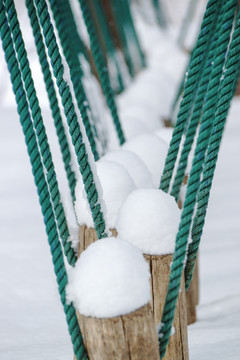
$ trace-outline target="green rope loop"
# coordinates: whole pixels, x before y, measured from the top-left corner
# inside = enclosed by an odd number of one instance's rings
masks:
[[[34,0],[44,36],[46,46],[48,50],[48,54],[51,60],[51,63],[54,75],[56,79],[57,85],[68,124],[78,162],[79,167],[83,180],[84,186],[91,211],[98,238],[106,237],[105,228],[105,222],[99,201],[99,197],[94,180],[92,169],[88,160],[88,156],[80,127],[74,107],[71,93],[69,87],[64,79],[64,71],[52,24],[51,23],[47,5],[45,0]]]
[[[192,230],[192,242],[189,246],[188,252],[188,256],[185,271],[186,290],[189,286],[191,281],[197,254],[205,220],[211,188],[217,161],[219,151],[227,115],[229,110],[231,100],[234,95],[237,82],[238,77],[239,79],[240,58],[240,13],[239,11],[234,32],[225,67],[224,73],[219,92],[219,99],[210,140],[204,165],[204,169],[197,199],[198,204],[195,217],[194,218]]]
[[[116,52],[115,44],[114,43],[109,26],[106,15],[101,4],[99,0],[92,0],[93,5],[98,22],[101,30],[101,34],[103,38],[104,43],[106,46],[108,55],[108,59],[111,59],[113,62],[116,70],[117,78],[117,85],[118,83],[117,89],[115,85],[116,91],[117,93],[121,93],[124,89],[125,87],[122,73],[121,72],[119,61]],[[110,79],[113,83],[112,87],[114,88],[114,84],[116,81],[116,79],[111,79],[111,76]]]
[[[80,111],[90,145],[96,162],[99,158],[99,155],[97,149],[94,133],[94,131],[96,135],[96,129],[93,123],[91,124],[90,118],[90,114],[92,114],[82,81],[83,73],[78,54],[76,50],[73,45],[74,44],[73,40],[74,40],[71,30],[68,26],[68,22],[66,20],[69,13],[68,2],[64,0],[51,0],[50,4],[53,16],[58,33],[65,58],[69,67],[71,79],[78,107]]]
[[[41,154],[44,166],[46,170],[46,177],[52,201],[60,235],[63,245],[65,254],[70,265],[74,265],[77,259],[74,251],[68,239],[70,235],[63,206],[62,204],[55,171],[47,136],[42,117],[41,111],[32,77],[28,59],[17,16],[16,10],[12,0],[6,0],[5,5],[10,29],[13,38],[23,80],[28,99],[31,112]]]
[[[69,331],[74,348],[74,351],[78,360],[88,359],[84,346],[79,327],[75,310],[72,304],[67,305],[65,301],[65,289],[67,282],[67,275],[64,263],[61,245],[59,240],[57,226],[55,220],[54,212],[45,176],[40,153],[38,149],[38,145],[29,110],[28,103],[25,92],[20,70],[14,48],[10,30],[4,8],[3,1],[0,0],[0,31],[3,49],[5,53],[5,57],[8,67],[17,105],[17,109],[19,114],[22,127],[32,168],[35,183],[37,188],[41,207],[49,243],[53,263],[58,285],[59,292],[66,316]]]
[[[192,167],[189,178],[186,197],[183,208],[178,233],[176,238],[176,242],[167,294],[163,311],[162,320],[163,326],[161,330],[161,337],[159,337],[160,349],[161,356],[164,356],[169,339],[176,304],[181,281],[181,277],[187,250],[188,239],[198,189],[204,160],[205,152],[209,142],[210,133],[216,108],[214,105],[218,98],[218,90],[221,78],[230,36],[232,25],[237,3],[236,0],[224,1],[223,10],[223,21],[221,25],[221,37],[220,35],[217,42],[215,58],[212,71],[212,75],[209,83],[206,101],[204,107],[200,130],[199,134]]]
[[[47,93],[55,126],[62,155],[64,165],[67,176],[69,187],[71,192],[72,200],[75,201],[75,192],[76,178],[74,173],[71,168],[71,154],[61,115],[59,107],[55,89],[49,65],[42,36],[41,31],[38,20],[35,7],[32,1],[26,0],[26,6],[28,10],[28,13],[31,24],[36,46],[37,51],[45,83]]]
[[[218,41],[219,37],[221,37],[221,27],[223,20],[224,22],[223,15],[224,17],[223,7],[221,7],[221,12],[217,20],[216,31],[214,32],[212,41],[210,47],[206,64],[201,78],[199,87],[197,93],[191,117],[187,130],[184,143],[179,162],[176,175],[175,174],[174,182],[172,187],[171,194],[178,200],[179,195],[182,184],[187,166],[188,161],[188,157],[191,150],[196,133],[199,122],[200,121],[206,97],[206,94],[208,90],[208,86],[212,72],[213,68],[214,60],[217,56],[215,52],[217,47],[219,43],[222,44],[221,41]]]
[[[125,142],[125,138],[120,122],[117,109],[116,103],[114,98],[114,94],[110,84],[110,81],[107,69],[104,63],[104,58],[99,45],[95,30],[93,21],[89,7],[89,3],[84,0],[79,0],[80,5],[82,10],[83,17],[87,28],[90,39],[92,52],[95,63],[100,80],[101,84],[106,100],[108,106],[111,112],[116,131],[121,146]]]
[[[184,88],[184,93],[181,102],[176,124],[174,128],[173,134],[166,160],[163,174],[161,180],[160,187],[163,191],[167,192],[169,188],[175,163],[177,158],[180,142],[188,120],[195,97],[196,92],[200,79],[201,71],[203,68],[206,60],[206,56],[211,38],[211,34],[215,27],[218,14],[218,10],[219,0],[209,0],[204,16],[199,36],[193,53],[192,58]]]

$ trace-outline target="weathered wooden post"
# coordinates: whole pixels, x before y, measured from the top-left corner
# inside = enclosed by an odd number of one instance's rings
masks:
[[[78,313],[78,318],[84,341],[90,360],[160,360],[159,349],[156,328],[150,303],[149,272],[148,266],[140,251],[130,244],[115,238],[107,238],[96,242],[83,251],[72,274],[69,275],[69,284],[67,290],[68,300],[73,301]],[[92,229],[87,233],[93,235],[90,239],[94,239],[94,233]]]
[[[176,235],[180,216],[180,212],[175,202],[174,198],[160,190],[152,189],[146,189],[142,190],[137,190],[130,194],[120,210],[117,222],[117,228],[119,237],[125,239],[136,246],[140,248],[145,258],[149,264],[151,275],[151,281],[150,285],[152,294],[152,299],[151,304],[156,326],[159,327],[166,296]],[[182,281],[176,308],[172,332],[164,359],[167,360],[188,360],[187,314],[185,292],[184,278],[182,275]]]

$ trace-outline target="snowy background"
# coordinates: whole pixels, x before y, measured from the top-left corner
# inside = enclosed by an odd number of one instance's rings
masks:
[[[72,350],[64,315],[61,307],[40,208],[23,137],[11,89],[8,73],[4,62],[2,50],[0,52],[0,251],[0,360],[56,359],[61,360],[72,359]],[[200,253],[200,304],[198,308],[198,323],[189,326],[190,360],[205,360],[224,359],[239,360],[240,332],[240,207],[240,164],[239,160],[240,148],[240,98],[235,98],[231,108],[214,181]],[[28,49],[31,55],[33,49],[27,25],[24,29],[28,40]],[[46,118],[49,134],[53,138],[54,131],[47,114]],[[33,67],[37,70],[37,61],[33,55]],[[180,20],[184,10],[178,6]],[[39,76],[39,92],[43,89]],[[24,20],[25,15],[20,5],[21,15]],[[41,95],[43,109],[46,103]],[[169,4],[169,15],[172,8]],[[175,5],[179,2],[171,1]]]

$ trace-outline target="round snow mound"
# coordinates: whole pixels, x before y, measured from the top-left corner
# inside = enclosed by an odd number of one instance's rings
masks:
[[[102,156],[102,160],[106,160],[116,162],[124,167],[130,175],[134,182],[137,188],[152,188],[154,187],[151,175],[148,169],[142,160],[134,153],[129,151],[119,150],[120,151],[115,151],[107,153],[103,158]]]
[[[150,275],[148,265],[140,251],[129,243],[115,238],[107,238],[95,242],[88,247],[81,255],[76,264],[75,268],[70,269],[69,274],[69,281],[66,290],[68,302],[73,302],[78,311],[83,315],[102,318],[108,318],[126,314],[134,311],[150,302],[150,288],[149,283]]]
[[[173,132],[173,128],[167,127],[169,128],[165,128],[159,129],[159,130],[155,132],[156,136],[158,136],[161,140],[165,141],[168,145],[169,146],[171,141]]]
[[[110,161],[101,161],[101,160],[96,163],[96,168],[103,194],[103,204],[102,208],[104,212],[106,222],[108,227],[115,228],[115,224],[119,209],[126,198],[136,187],[128,172],[120,164]],[[75,209],[77,220],[79,225],[85,225],[89,227],[94,227],[93,221],[89,205],[87,199],[82,179],[79,179],[76,186],[75,193],[76,198],[75,205]]]
[[[139,248],[144,254],[161,255],[170,254],[174,252],[175,240],[180,220],[180,212],[174,198],[161,190],[153,189],[142,189],[140,190],[136,190],[130,194],[121,207],[116,224],[119,237]]]
[[[138,155],[145,164],[152,175],[153,180],[155,187],[159,187],[161,177],[164,167],[166,155],[167,155],[168,147],[166,142],[160,139],[156,135],[150,134],[145,134],[137,137],[125,143],[122,148],[125,150],[131,151]]]

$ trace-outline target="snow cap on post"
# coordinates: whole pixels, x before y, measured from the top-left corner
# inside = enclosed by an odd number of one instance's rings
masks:
[[[174,251],[175,241],[180,219],[180,211],[173,197],[158,189],[140,189],[132,192],[124,202],[120,210],[116,224],[119,237],[138,247],[144,254],[155,255],[159,255],[172,254]]]
[[[132,179],[127,171],[120,164],[110,161],[97,161],[96,166],[97,172],[103,193],[104,204],[101,204],[104,211],[105,219],[108,227],[115,228],[116,219],[118,214],[119,209],[126,198],[136,187]],[[78,224],[87,226],[92,229],[94,226],[89,205],[86,199],[86,195],[81,177],[77,183],[75,191],[76,198],[75,205],[75,211],[77,216]]]
[[[164,168],[165,160],[167,155],[168,147],[167,143],[159,138],[153,134],[145,134],[137,137],[125,143],[122,147],[125,150],[131,151],[138,155],[145,164],[150,172],[152,176],[154,185],[158,188],[160,183],[160,179]]]
[[[149,171],[144,163],[139,157],[138,155],[130,151],[126,151],[121,149],[117,151],[113,151],[108,153],[101,158],[101,160],[106,160],[115,162],[119,164],[125,168],[133,180],[137,188],[154,188],[152,177]]]
[[[75,268],[69,270],[69,282],[66,289],[68,302],[73,302],[77,310],[83,315],[100,318],[109,318],[127,314],[136,310],[150,302],[150,286],[149,282],[150,276],[148,265],[141,253],[136,247],[124,241],[114,238],[105,238],[90,245],[81,255],[76,264]]]

